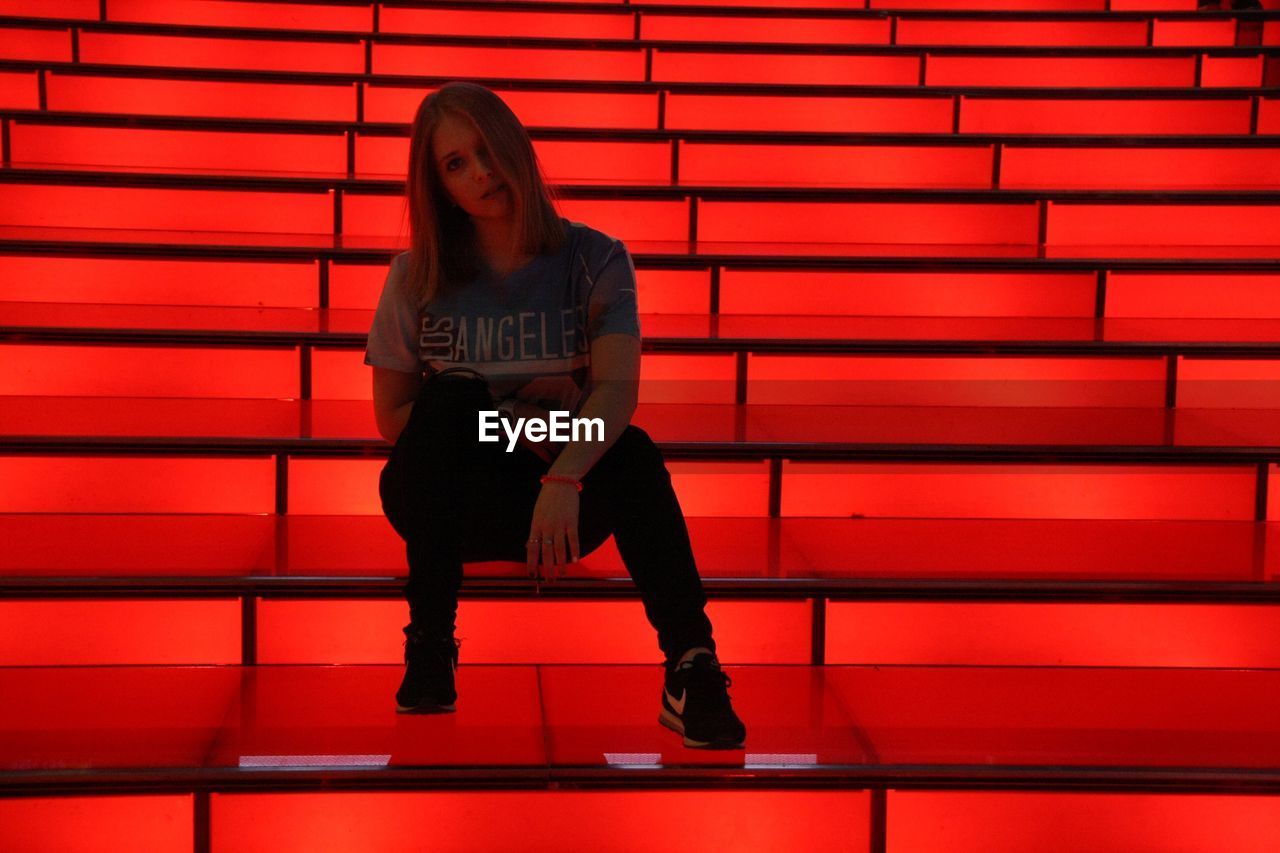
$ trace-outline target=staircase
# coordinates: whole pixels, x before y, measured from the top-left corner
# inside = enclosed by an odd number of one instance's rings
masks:
[[[20,851],[495,850],[1272,851],[1280,816],[1280,0],[1253,11],[1196,9],[1194,0],[722,0],[623,3],[519,0],[0,0],[0,849]],[[431,89],[456,78],[492,87],[526,124],[563,215],[622,239],[636,260],[644,351],[637,423],[661,446],[688,523],[734,705],[749,728],[745,751],[691,751],[658,723],[661,652],[612,540],[559,575],[529,578],[521,563],[468,563],[459,612],[458,713],[397,716],[393,696],[403,670],[405,547],[381,513],[376,479],[390,449],[375,427],[364,341],[391,258],[408,246],[404,188],[411,114]]]

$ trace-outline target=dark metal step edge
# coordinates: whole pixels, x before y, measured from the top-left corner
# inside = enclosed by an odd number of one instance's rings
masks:
[[[786,338],[672,337],[646,336],[643,341],[643,352],[686,353],[912,353],[942,355],[982,354],[1003,355],[1016,354],[1084,356],[1139,355],[1155,357],[1197,356],[1201,357],[1249,355],[1280,357],[1280,341],[1184,341],[1062,340],[958,340],[811,338]],[[321,349],[364,348],[367,344],[367,334],[326,332],[250,332],[194,330],[92,329],[54,328],[0,324],[0,342],[88,343],[106,345],[179,345],[202,346],[213,345],[288,348],[309,346]],[[0,316],[5,304],[0,301]]]
[[[702,577],[709,598],[792,600],[818,597],[833,601],[878,600],[909,601],[1140,603],[1280,603],[1280,583],[1273,581],[1229,582],[1156,580],[1088,580],[1072,581],[909,578],[736,578]],[[91,597],[97,600],[175,598],[189,599],[261,597],[265,599],[401,599],[406,576],[362,577],[339,576],[275,577],[247,575],[212,578],[205,576],[85,576],[67,577],[0,575],[0,599],[12,601]],[[462,598],[518,600],[546,598],[565,600],[639,599],[631,578],[533,580],[512,576],[508,578],[463,578]]]

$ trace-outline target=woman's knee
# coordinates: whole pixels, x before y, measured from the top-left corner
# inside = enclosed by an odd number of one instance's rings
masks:
[[[459,373],[435,374],[423,383],[414,404],[405,431],[410,439],[423,433],[431,434],[437,445],[446,434],[460,439],[469,435],[478,439],[478,411],[492,408],[493,404],[487,382],[477,375]]]
[[[604,456],[610,460],[605,470],[621,470],[628,481],[647,478],[655,478],[665,481],[671,479],[663,455],[646,431],[630,423],[611,446]]]

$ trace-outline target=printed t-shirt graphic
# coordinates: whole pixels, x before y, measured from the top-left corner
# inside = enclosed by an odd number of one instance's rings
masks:
[[[390,266],[370,330],[364,364],[403,371],[432,373],[450,368],[466,368],[484,375],[496,402],[508,398],[524,400],[549,411],[567,411],[575,417],[593,389],[590,377],[590,343],[602,334],[623,333],[641,337],[633,260],[622,242],[584,224],[563,219],[567,240],[559,252],[536,256],[530,263],[505,277],[489,272],[417,309],[403,289],[409,253],[398,254]]]

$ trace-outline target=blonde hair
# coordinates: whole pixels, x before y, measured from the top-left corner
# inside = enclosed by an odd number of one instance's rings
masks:
[[[494,169],[509,187],[515,220],[511,252],[540,254],[559,250],[567,236],[526,129],[504,101],[489,89],[473,82],[448,82],[422,100],[412,124],[406,191],[410,230],[410,253],[405,288],[420,309],[442,290],[473,280],[480,271],[480,259],[474,238],[474,228],[468,213],[453,204],[441,181],[431,149],[432,135],[445,115],[470,121],[489,153]]]

